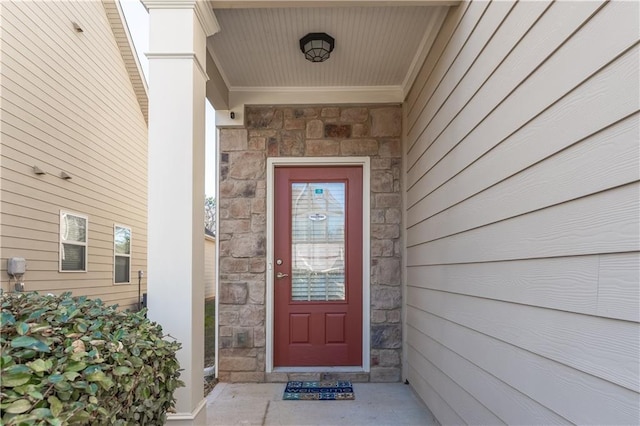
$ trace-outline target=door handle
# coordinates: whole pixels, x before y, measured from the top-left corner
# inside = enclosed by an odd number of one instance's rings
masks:
[[[285,274],[281,272],[277,272],[276,277],[276,278],[280,279],[290,276],[287,274]]]

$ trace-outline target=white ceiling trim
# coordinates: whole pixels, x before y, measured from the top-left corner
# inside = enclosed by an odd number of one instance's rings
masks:
[[[446,17],[449,8],[438,8],[436,12],[431,16],[428,28],[412,61],[404,80],[402,84],[403,100],[406,96],[414,83],[421,68],[433,44]]]
[[[382,89],[384,90],[391,89],[397,90],[400,86],[394,85],[389,85],[387,86],[325,86],[297,87],[293,86],[289,87],[284,86],[280,87],[267,86],[263,87],[257,87],[231,86],[230,90],[241,92],[260,92],[264,91],[275,92],[280,92],[284,91],[289,92],[315,92],[313,91],[321,92],[329,90],[330,91],[350,90],[367,91],[376,91]]]
[[[196,2],[195,12],[206,34],[206,36],[210,36],[220,31],[220,26],[214,13],[212,9],[207,5],[202,2]]]
[[[331,1],[311,0],[282,0],[278,1],[266,0],[210,0],[211,6],[215,9],[236,9],[259,8],[309,7],[360,7],[401,6],[454,6],[459,4],[462,0],[335,0]]]
[[[206,95],[209,100],[215,109],[227,110],[229,107],[229,91],[228,86],[224,80],[219,68],[215,63],[209,51],[207,51],[206,60],[206,70],[208,78],[206,85]]]
[[[222,66],[221,67],[221,62],[218,57],[217,57],[214,49],[210,47],[209,42],[207,42],[207,50],[212,58],[214,63],[218,70],[218,71],[228,90],[231,90],[231,86],[228,78]]]
[[[296,104],[373,103],[402,103],[404,95],[401,86],[337,86],[333,87],[240,87],[230,88],[229,96],[231,105],[257,105],[280,104]]]

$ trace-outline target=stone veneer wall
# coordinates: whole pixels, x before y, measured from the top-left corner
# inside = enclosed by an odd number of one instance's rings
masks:
[[[390,382],[400,381],[402,340],[401,321],[401,244],[400,240],[401,210],[401,146],[402,114],[400,105],[332,105],[328,106],[300,106],[246,107],[246,129],[221,129],[219,142],[221,151],[219,205],[220,282],[219,305],[219,377],[220,381],[245,382],[284,381],[291,379],[321,379],[331,375],[265,374],[266,194],[266,157],[370,156],[371,160],[371,374],[339,375],[355,381]]]

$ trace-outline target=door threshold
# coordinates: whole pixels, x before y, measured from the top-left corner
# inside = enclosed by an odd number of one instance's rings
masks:
[[[366,373],[363,367],[359,366],[328,366],[324,367],[274,367],[273,370],[274,373],[340,373]]]

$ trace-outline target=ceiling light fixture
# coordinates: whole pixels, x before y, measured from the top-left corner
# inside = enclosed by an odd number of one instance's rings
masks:
[[[306,59],[312,62],[323,62],[328,59],[335,46],[335,39],[326,33],[310,33],[300,39],[300,49],[304,54]]]

